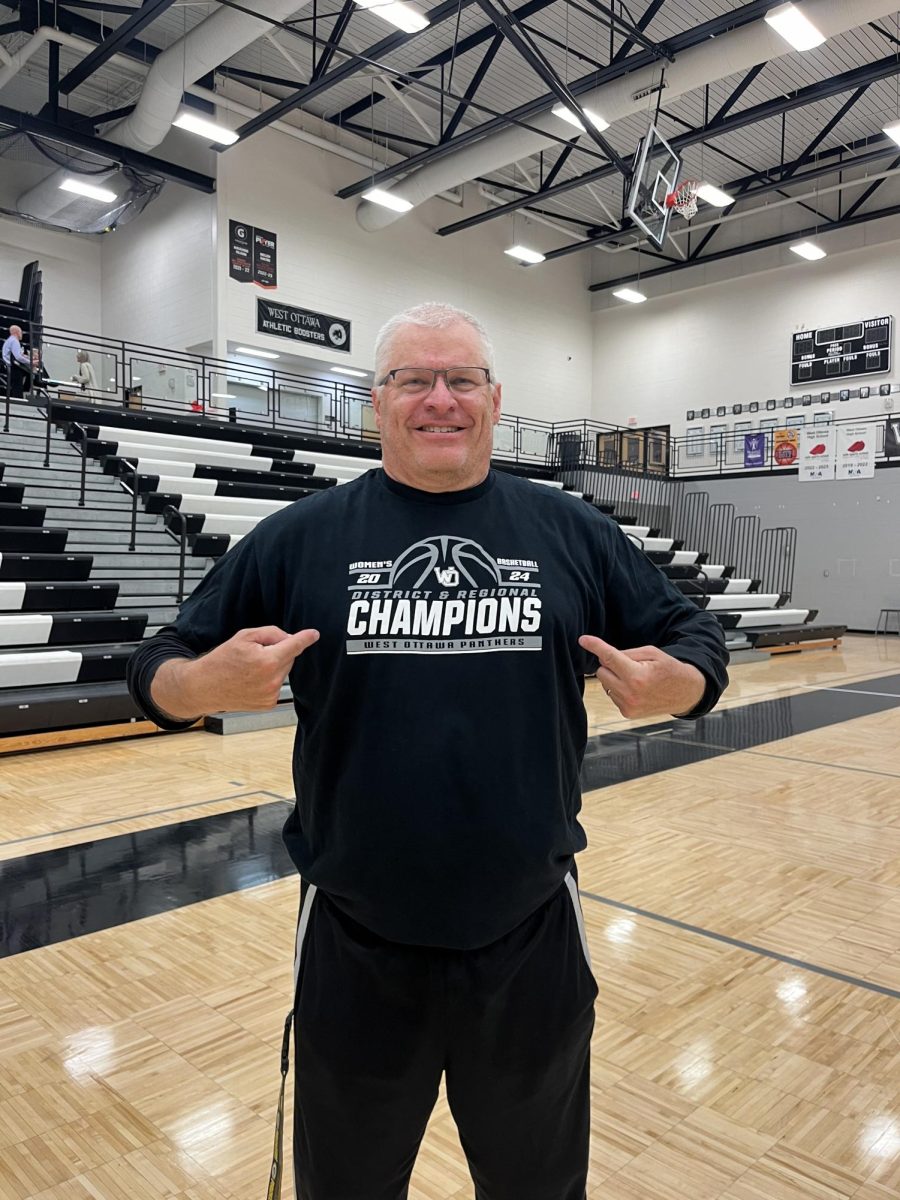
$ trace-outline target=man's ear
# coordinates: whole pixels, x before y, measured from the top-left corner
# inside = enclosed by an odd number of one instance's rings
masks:
[[[380,389],[373,387],[371,390],[371,394],[374,413],[375,413],[376,423],[379,428],[381,427],[381,414]]]

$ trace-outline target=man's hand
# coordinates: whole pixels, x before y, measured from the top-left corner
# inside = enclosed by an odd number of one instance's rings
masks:
[[[319,632],[311,628],[290,635],[274,625],[242,630],[216,648],[195,660],[173,659],[164,663],[155,674],[151,687],[151,699],[161,710],[176,719],[186,719],[215,712],[270,709],[277,703],[280,691],[297,657],[318,640]]]
[[[663,714],[678,715],[691,711],[701,700],[707,687],[705,677],[698,668],[678,660],[656,647],[647,646],[621,651],[597,637],[586,635],[579,638],[579,645],[600,660],[597,676],[605,690],[624,717],[631,719]]]

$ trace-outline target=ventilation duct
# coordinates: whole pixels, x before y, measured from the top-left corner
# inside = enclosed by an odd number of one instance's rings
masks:
[[[674,63],[665,66],[666,102],[700,87],[796,51],[762,19],[731,31],[682,52]],[[493,172],[558,144],[538,133],[515,127],[485,137],[474,145],[414,171],[389,191],[416,206],[445,190]],[[582,108],[590,108],[610,123],[647,110],[646,92],[660,86],[661,65],[654,65],[634,72],[577,97]],[[803,12],[826,37],[833,37],[896,12],[896,4],[883,0],[804,0]],[[357,208],[357,220],[362,228],[372,231],[391,225],[400,215],[386,208],[361,200]],[[566,126],[548,110],[528,121],[531,126],[564,136]]]
[[[158,146],[168,134],[187,88],[272,28],[268,20],[223,7],[211,14],[178,41],[157,56],[148,73],[135,110],[105,134],[105,139],[114,144],[147,153]],[[85,206],[83,200],[61,190],[60,185],[69,172],[57,172],[19,197],[15,207],[21,215],[68,228],[72,228],[71,215]],[[266,16],[275,20],[285,20],[305,7],[309,0],[268,0]],[[105,176],[113,190],[128,180],[124,172]]]

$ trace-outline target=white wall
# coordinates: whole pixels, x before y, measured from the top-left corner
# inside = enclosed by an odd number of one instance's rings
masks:
[[[878,384],[900,377],[900,370],[866,378],[795,387],[790,386],[790,336],[800,330],[887,315],[900,316],[898,281],[900,277],[900,240],[880,240],[889,235],[900,238],[900,222],[888,221],[846,232],[843,249],[823,240],[830,257],[814,263],[801,262],[785,247],[766,252],[762,259],[766,269],[734,279],[706,282],[693,271],[665,277],[666,295],[656,295],[664,281],[650,281],[644,289],[652,298],[640,305],[622,304],[602,292],[595,301],[593,417],[623,425],[634,415],[639,424],[670,423],[676,436],[683,434],[687,409],[711,408],[714,416],[706,424],[747,420],[747,412],[733,418],[730,406],[775,398],[870,385],[877,394]],[[865,416],[881,410],[880,398],[856,400],[830,406],[836,418]],[[716,273],[735,269],[735,259],[716,264]],[[715,419],[716,405],[728,405],[728,417]],[[759,416],[785,416],[782,408]]]
[[[39,260],[43,278],[44,323],[60,328],[78,330],[99,330],[101,309],[101,276],[100,247],[97,239],[46,230],[17,221],[0,217],[0,296],[7,299],[17,299],[21,282],[22,267],[35,259]]]
[[[128,340],[165,348],[186,349],[212,340],[215,278],[215,197],[168,182],[161,193],[135,220],[102,238],[102,333],[107,337]]]
[[[463,234],[440,238],[432,230],[465,216],[466,210],[435,199],[378,233],[366,233],[355,223],[356,200],[340,201],[333,195],[339,188],[360,178],[363,169],[276,133],[264,132],[222,154],[219,171],[219,270],[221,307],[217,343],[247,344],[284,353],[316,354],[327,362],[370,368],[376,329],[393,313],[424,300],[443,300],[469,309],[484,320],[494,338],[506,412],[550,420],[589,416],[591,376],[591,321],[583,255],[531,269],[521,267],[501,252],[512,242],[512,222],[503,219]],[[313,348],[256,332],[255,301],[260,296],[352,320],[352,354]],[[255,224],[276,233],[278,240],[278,289],[270,292],[228,279],[228,218]],[[516,239],[524,234],[517,222]]]

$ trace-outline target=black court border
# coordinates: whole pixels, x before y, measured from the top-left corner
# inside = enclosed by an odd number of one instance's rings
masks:
[[[270,795],[273,802],[0,861],[0,959],[296,874],[281,839],[287,798],[261,788],[139,815],[158,815],[253,795]],[[586,792],[650,775],[900,707],[900,674],[865,680],[865,691],[854,683],[721,709],[695,722],[675,720],[590,737],[581,779]],[[898,1000],[900,991],[590,892],[581,891],[586,899]],[[91,828],[130,819],[125,817],[80,828]],[[840,766],[802,759],[810,766]]]

